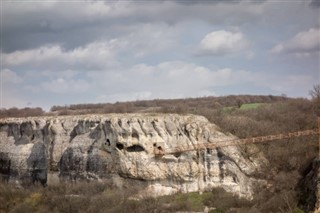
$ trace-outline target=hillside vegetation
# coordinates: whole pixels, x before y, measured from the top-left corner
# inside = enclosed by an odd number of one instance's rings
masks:
[[[311,194],[302,184],[304,178],[309,171],[312,160],[316,157],[318,152],[317,141],[317,136],[309,136],[261,144],[241,146],[241,150],[246,157],[250,159],[256,155],[263,153],[270,162],[263,170],[256,173],[253,178],[265,180],[269,183],[268,187],[257,186],[254,200],[250,201],[241,200],[219,189],[199,195],[194,193],[138,200],[129,199],[132,194],[132,189],[116,190],[106,183],[69,183],[43,188],[39,186],[29,186],[24,190],[3,184],[0,187],[0,212],[60,212],[152,212],[203,211],[205,206],[214,207],[210,212],[307,212],[311,209],[310,198]],[[309,129],[317,128],[317,114],[319,106],[316,100],[299,99],[271,96],[228,96],[226,97],[214,97],[191,99],[142,101],[111,104],[88,104],[64,106],[54,106],[49,113],[40,112],[40,115],[53,114],[58,115],[96,113],[117,113],[148,112],[177,113],[181,114],[188,113],[203,115],[210,121],[218,125],[222,131],[234,134],[239,138],[243,138]],[[8,114],[9,110],[1,110],[1,117],[16,116],[20,114]]]
[[[225,107],[240,107],[244,104],[271,103],[288,100],[289,98],[277,96],[253,96],[247,95],[235,96],[214,97],[192,98],[183,99],[153,100],[147,100],[128,102],[118,102],[113,104],[109,103],[87,104],[79,104],[60,106],[52,106],[49,112],[45,113],[41,108],[24,108],[20,109],[16,108],[4,109],[0,109],[0,118],[11,117],[43,116],[48,115],[76,115],[81,114],[114,113],[123,113],[146,112],[156,112],[189,113],[194,113],[196,114],[200,111],[210,109],[219,109]]]

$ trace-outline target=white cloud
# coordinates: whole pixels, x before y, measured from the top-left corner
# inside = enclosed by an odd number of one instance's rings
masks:
[[[302,30],[317,26],[318,14],[308,6],[308,2],[297,2],[293,3],[266,1],[257,3],[250,1],[241,1],[230,4],[224,1],[211,3],[201,2],[159,1],[142,2],[128,1],[51,2],[37,3],[36,7],[30,3],[7,1],[4,5],[3,15],[4,19],[3,27],[4,39],[2,51],[3,66],[9,70],[4,72],[9,86],[4,87],[15,97],[23,97],[28,102],[46,104],[62,104],[88,102],[96,100],[107,101],[120,101],[140,99],[192,97],[217,93],[215,89],[224,93],[241,90],[256,93],[263,91],[287,92],[292,95],[311,85],[314,78],[303,78],[303,76],[312,75],[318,70],[315,60],[310,63],[297,62],[292,70],[292,64],[283,65],[265,60],[265,48],[270,46],[270,42],[278,42],[285,32],[302,32],[273,48],[273,52],[292,53],[300,57],[307,57],[319,49],[316,39],[319,29]],[[225,55],[240,56],[239,58],[209,57],[197,57],[192,54],[197,48],[198,54],[213,56]],[[269,70],[264,74],[247,71],[265,67]],[[281,65],[281,74],[271,74],[276,72]],[[253,57],[258,60],[247,61],[242,59],[252,59]],[[299,79],[303,79],[304,84],[299,84]],[[216,31],[218,27],[225,30]],[[254,52],[250,44],[254,44]],[[294,72],[297,76],[290,76]]]
[[[286,93],[293,94],[298,90],[300,95],[314,82],[314,78],[303,75],[291,75],[287,76],[264,73],[258,73],[245,70],[237,70],[229,68],[218,69],[214,69],[196,64],[182,61],[169,61],[153,65],[149,65],[144,63],[135,65],[130,67],[123,67],[120,69],[108,69],[104,71],[99,70],[93,71],[88,71],[80,77],[71,70],[69,70],[66,75],[48,75],[47,71],[38,71],[38,74],[42,76],[41,81],[35,84],[31,80],[33,74],[25,75],[24,80],[28,83],[23,83],[19,91],[22,95],[28,92],[30,101],[34,103],[39,102],[35,97],[46,93],[48,97],[54,97],[59,99],[47,100],[45,104],[48,109],[50,105],[89,102],[111,102],[144,99],[167,98],[176,98],[195,97],[211,95],[219,95],[215,90],[216,88],[227,87],[232,91],[237,91],[235,89],[245,85],[267,88],[276,93]],[[6,71],[6,77],[11,76],[15,76],[12,71]],[[6,86],[6,91],[11,91]],[[13,98],[18,96],[16,94]]]
[[[69,79],[67,80],[63,78],[58,78],[48,82],[42,82],[40,88],[50,92],[53,93],[63,94],[67,94],[67,95],[79,93],[80,94],[88,91],[90,87],[90,85],[87,81],[82,79],[76,80],[72,79],[72,80]]]
[[[177,26],[170,26],[166,24],[162,23],[158,23],[156,24],[142,24],[136,25],[131,27],[131,32],[124,36],[119,38],[118,41],[122,43],[122,46],[125,50],[133,53],[134,57],[141,58],[149,55],[159,53],[165,51],[169,49],[174,49],[178,42],[179,42]]]
[[[292,53],[299,57],[309,56],[312,53],[320,50],[320,28],[312,28],[307,31],[300,32],[297,34],[292,38],[273,47],[272,52],[275,53],[287,53],[291,54]]]
[[[168,98],[176,98],[195,97],[211,95],[219,95],[215,89],[225,87],[236,93],[236,88],[246,87],[261,88],[265,91],[269,91],[272,94],[280,94],[285,93],[294,96],[302,96],[308,93],[309,88],[315,81],[311,76],[301,75],[288,75],[258,72],[254,72],[246,70],[237,70],[229,68],[217,69],[212,69],[192,63],[181,61],[167,61],[156,65],[140,64],[135,65],[130,68],[116,71],[100,72],[89,72],[90,82],[95,82],[95,88],[92,94],[96,94],[96,100],[108,102],[143,99]],[[106,79],[113,79],[106,83]]]
[[[17,51],[10,53],[2,53],[3,61],[4,66],[10,67],[11,66],[21,66],[25,67],[28,66],[34,69],[35,68],[47,69],[47,67],[51,67],[56,69],[56,70],[69,68],[76,67],[80,69],[101,69],[109,66],[113,66],[117,65],[117,61],[114,58],[114,50],[116,52],[118,43],[114,39],[109,41],[99,42],[93,42],[87,45],[70,50],[67,51],[58,45],[44,46],[34,49],[29,50]]]
[[[216,94],[211,88],[219,86],[225,86],[247,82],[253,82],[254,80],[250,72],[242,70],[222,69],[212,70],[206,67],[191,63],[180,61],[168,61],[155,65],[139,64],[135,65],[128,69],[124,69],[115,71],[112,70],[104,72],[94,71],[88,73],[91,82],[95,82],[95,88],[99,91],[97,94],[97,99],[103,99],[107,101],[144,99],[161,98],[171,98],[194,97],[213,94]],[[111,79],[113,80],[106,83],[106,79]],[[100,91],[104,91],[103,94],[98,95]]]
[[[199,46],[200,46],[200,53],[204,54],[223,55],[237,53],[245,50],[249,45],[249,43],[245,37],[241,32],[233,32],[222,30],[218,31],[215,31],[208,34],[202,39]]]
[[[37,7],[33,7],[35,6],[29,2],[24,2],[6,1],[3,6],[7,11],[6,15],[10,18],[20,16],[31,16],[35,14],[48,14],[47,18],[56,26],[68,25],[72,23],[90,22],[95,19],[99,19],[113,16],[120,17],[131,13],[133,4],[129,2],[105,1],[82,1],[74,2],[70,1],[68,2],[54,1],[36,2]],[[10,21],[3,24],[12,24],[14,20],[7,20]],[[57,18],[52,18],[53,13]],[[64,19],[64,22],[60,21]]]
[[[317,79],[315,79],[311,76],[296,74],[286,76],[282,76],[272,75],[272,74],[267,76],[265,75],[260,78],[259,77],[260,84],[266,86],[274,91],[281,93],[286,93],[295,94],[295,96],[306,96],[308,93],[308,89],[310,89],[312,85],[317,83]]]
[[[70,69],[77,70],[104,70],[111,67],[114,68],[120,65],[121,61],[127,62],[133,58],[138,58],[149,57],[153,54],[157,54],[175,48],[178,42],[178,33],[176,28],[163,23],[157,24],[141,24],[130,27],[130,33],[118,37],[113,39],[95,41],[73,49],[68,50],[57,44],[53,45],[46,45],[38,48],[26,50],[15,51],[11,53],[2,53],[3,65],[7,67],[19,67],[30,70],[56,70],[58,71]]]
[[[6,84],[10,84],[12,83],[17,84],[15,83],[20,83],[22,82],[22,78],[18,76],[15,72],[9,69],[4,69],[0,71],[2,72],[1,73],[2,83]]]

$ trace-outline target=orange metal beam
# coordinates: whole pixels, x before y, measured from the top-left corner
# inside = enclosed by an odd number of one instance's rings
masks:
[[[171,148],[166,150],[161,147],[161,149],[155,148],[154,153],[156,155],[158,155],[171,154],[184,152],[198,150],[211,149],[219,147],[233,146],[238,145],[248,144],[259,143],[268,142],[276,140],[289,139],[289,138],[305,136],[314,135],[319,135],[319,147],[320,145],[320,119],[319,117],[318,122],[319,128],[317,129],[308,130],[293,132],[279,134],[256,137],[245,139],[238,139],[223,141],[219,141],[211,143],[205,143],[195,144],[191,146],[183,146]],[[319,157],[320,155],[320,147],[319,149]]]

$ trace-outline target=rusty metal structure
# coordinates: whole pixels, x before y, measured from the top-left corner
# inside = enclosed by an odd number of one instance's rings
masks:
[[[319,148],[320,146],[320,118],[318,118],[318,122],[319,128],[315,129],[301,131],[285,133],[273,135],[262,136],[244,139],[236,139],[223,141],[219,141],[207,143],[201,143],[195,144],[188,146],[182,146],[165,149],[161,146],[155,146],[154,149],[154,153],[157,157],[162,155],[179,153],[191,151],[198,151],[208,149],[212,149],[220,147],[233,146],[258,143],[271,142],[276,140],[280,140],[293,138],[298,137],[315,135],[319,135]],[[319,150],[319,158],[320,156],[320,148]]]

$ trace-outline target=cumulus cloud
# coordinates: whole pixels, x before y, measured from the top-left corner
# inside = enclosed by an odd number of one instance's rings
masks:
[[[253,80],[251,73],[244,70],[234,70],[229,68],[221,69],[212,69],[192,63],[180,61],[167,61],[155,65],[141,64],[137,64],[128,69],[118,71],[100,72],[92,72],[88,73],[91,82],[95,82],[101,91],[105,91],[104,100],[115,101],[115,96],[119,100],[134,100],[138,98],[150,99],[155,98],[171,98],[194,97],[201,95],[215,94],[213,89],[211,88],[219,86],[224,86],[246,82],[252,82]],[[113,79],[107,84],[105,83],[105,79]]]
[[[310,5],[310,7],[319,8],[320,6],[320,1],[318,0],[311,0]]]
[[[260,72],[255,72],[248,70],[241,70],[229,68],[211,68],[193,63],[181,61],[167,61],[155,65],[141,64],[137,64],[129,68],[115,71],[101,72],[96,71],[88,72],[89,82],[94,82],[95,88],[93,94],[96,94],[95,99],[101,101],[110,102],[143,99],[168,98],[177,98],[196,97],[210,95],[219,95],[216,91],[217,88],[226,87],[238,94],[239,90],[234,88],[240,89],[246,85],[250,87],[262,87],[267,89],[270,93],[280,94],[284,93],[300,95],[307,94],[310,85],[315,83],[314,77],[296,74],[292,75],[276,74]],[[113,79],[106,83],[105,79]]]
[[[138,58],[149,57],[154,54],[158,54],[169,49],[174,49],[178,42],[178,36],[179,34],[175,28],[162,23],[153,25],[149,24],[142,24],[132,27],[131,33],[111,39],[105,39],[99,40],[71,49],[65,49],[61,44],[48,45],[42,46],[38,48],[15,51],[11,53],[2,53],[3,63],[3,67],[20,67],[24,69],[59,70],[104,70],[111,67],[114,68],[118,66],[122,61],[126,62],[132,60],[132,58]]]
[[[132,25],[146,23],[146,18],[149,14],[150,8],[150,4],[141,4],[130,1],[105,1],[65,2],[54,1],[46,2],[37,2],[37,7],[32,6],[29,2],[14,2],[8,1],[3,4],[3,24],[2,28],[3,48],[4,52],[11,52],[22,49],[32,49],[49,44],[53,44],[58,43],[64,45],[64,47],[73,49],[96,40],[113,37],[115,33],[125,35],[130,32]]]
[[[3,23],[2,30],[3,45],[2,47],[5,52],[11,52],[23,49],[34,49],[48,44],[61,43],[67,48],[73,48],[106,37],[110,38],[115,34],[120,34],[125,35],[129,33],[133,25],[138,25],[142,23],[165,23],[170,25],[196,19],[216,24],[221,23],[228,25],[236,25],[250,21],[255,21],[267,7],[262,4],[256,4],[249,1],[242,1],[238,4],[231,5],[226,1],[219,1],[219,4],[207,4],[205,0],[195,4],[178,4],[179,1],[151,1],[147,3],[136,1],[88,1],[80,2],[54,1],[38,2],[36,7],[29,2],[17,1],[7,1],[3,3]]]
[[[176,26],[172,26],[162,23],[152,24],[148,24],[144,23],[137,26],[133,26],[131,32],[119,38],[118,41],[122,43],[127,52],[132,50],[133,56],[139,58],[144,57],[152,54],[156,54],[170,49],[174,49],[177,45],[179,41],[179,33]]]
[[[77,93],[82,94],[90,89],[90,85],[86,80],[80,79],[70,79],[58,78],[48,82],[42,82],[40,88],[41,88],[52,93],[56,93],[63,94],[67,93],[69,94],[73,94]]]
[[[105,102],[141,99],[187,97],[237,92],[246,86],[251,88],[245,91],[256,93],[262,87],[268,88],[268,92],[286,90],[275,85],[282,84],[276,77],[270,77],[279,67],[283,68],[283,76],[278,78],[288,83],[286,88],[293,88],[290,95],[302,90],[291,86],[296,78],[284,78],[292,72],[292,66],[283,66],[278,63],[269,63],[265,56],[265,51],[270,49],[270,42],[276,43],[284,32],[299,32],[317,25],[317,10],[309,7],[310,1],[289,3],[285,2],[264,1],[259,3],[248,1],[236,0],[231,4],[226,0],[210,1],[196,1],[184,2],[163,0],[146,2],[134,1],[104,1],[68,2],[64,1],[36,2],[36,7],[29,2],[17,1],[7,1],[3,3],[3,19],[1,35],[3,40],[1,50],[4,85],[7,93],[14,98],[35,104],[50,105],[101,101]],[[312,45],[307,43],[316,40],[308,34],[317,34],[310,29],[274,48],[274,52],[284,53],[297,52],[301,55],[307,55],[318,48],[312,49]],[[305,63],[307,59],[298,61],[293,71],[298,74],[315,76],[318,66],[317,62]],[[267,65],[268,73],[264,76],[255,72]],[[209,56],[232,55],[232,60],[228,57],[211,57]],[[249,62],[243,58],[256,58]],[[221,88],[222,93],[216,91],[217,87]],[[200,54],[210,57],[196,57]],[[313,84],[309,78],[304,81]],[[307,87],[305,82],[301,87]],[[305,70],[310,70],[307,74]]]
[[[275,53],[283,53],[294,54],[297,56],[307,56],[314,52],[320,51],[320,28],[312,28],[307,31],[300,32],[297,34],[292,38],[273,47],[272,52]]]
[[[57,45],[47,46],[43,46],[35,49],[27,50],[17,51],[10,53],[2,53],[3,61],[3,66],[8,67],[22,67],[26,68],[30,67],[35,68],[39,67],[45,69],[52,67],[55,69],[64,69],[68,68],[89,69],[87,68],[96,69],[101,69],[110,66],[116,65],[117,62],[115,60],[113,51],[116,51],[117,47],[116,39],[104,42],[94,42],[87,45],[83,47],[79,47],[72,50],[64,50],[61,46]]]
[[[231,54],[240,52],[244,50],[249,46],[249,42],[241,32],[234,32],[222,30],[218,31],[215,31],[208,34],[202,39],[199,46],[200,48],[200,54],[204,54],[221,55]]]
[[[6,84],[10,84],[14,83],[15,84],[20,83],[22,82],[22,78],[16,74],[17,73],[9,69],[4,69],[0,71],[1,73],[1,75],[2,83]]]

